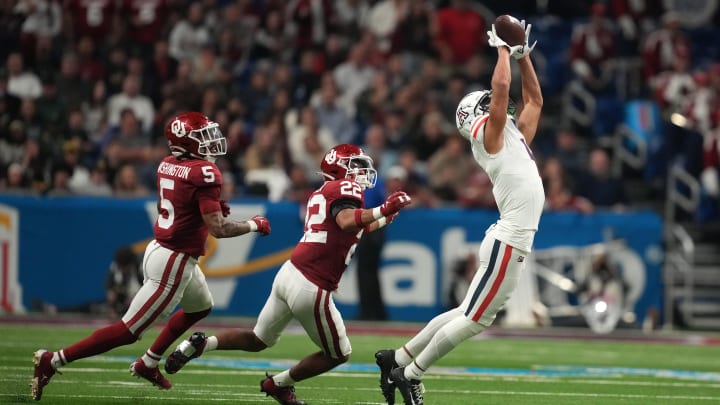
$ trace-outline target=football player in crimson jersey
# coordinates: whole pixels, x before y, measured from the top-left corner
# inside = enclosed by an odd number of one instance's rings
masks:
[[[321,163],[321,172],[326,182],[308,198],[304,233],[288,261],[284,263],[276,275],[271,292],[259,315],[254,330],[231,330],[207,338],[203,332],[197,332],[179,345],[166,361],[165,368],[168,373],[175,373],[189,361],[210,350],[240,350],[258,352],[274,345],[289,322],[295,318],[320,350],[307,356],[291,368],[273,376],[267,375],[261,382],[261,390],[282,404],[289,405],[306,404],[294,396],[294,383],[319,375],[347,361],[351,352],[351,347],[340,312],[335,307],[332,296],[361,236],[389,224],[411,200],[405,192],[397,191],[378,207],[364,209],[364,189],[375,186],[376,174],[371,158],[356,145],[342,144],[330,149]]]
[[[227,219],[230,209],[226,202],[220,199],[222,176],[214,162],[217,157],[226,154],[226,141],[215,122],[196,112],[186,112],[170,120],[166,127],[165,134],[172,154],[164,158],[157,169],[158,201],[158,217],[154,226],[154,239],[147,246],[143,261],[144,281],[121,320],[97,330],[88,337],[56,352],[37,350],[34,355],[35,372],[31,385],[33,399],[39,400],[45,387],[58,368],[76,360],[100,354],[119,346],[130,344],[141,338],[144,332],[159,320],[165,319],[176,306],[180,306],[144,355],[131,364],[130,371],[133,375],[144,378],[162,389],[168,389],[173,386],[159,371],[158,364],[165,350],[192,325],[209,314],[213,303],[205,278],[198,265],[198,257],[205,254],[205,245],[208,233],[217,238],[226,238],[256,232],[264,236],[270,233],[270,223],[265,217],[257,216],[243,222]]]

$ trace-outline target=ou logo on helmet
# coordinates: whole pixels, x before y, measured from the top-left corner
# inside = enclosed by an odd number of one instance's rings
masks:
[[[337,157],[337,152],[335,149],[331,149],[326,155],[325,157],[325,161],[329,164],[333,164],[336,161]]]
[[[176,136],[180,138],[185,136],[186,135],[186,131],[184,123],[180,120],[179,119],[175,119],[171,124],[171,132]]]

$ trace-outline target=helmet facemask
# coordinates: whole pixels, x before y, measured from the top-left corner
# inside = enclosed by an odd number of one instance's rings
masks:
[[[225,138],[219,128],[219,124],[212,122],[201,129],[191,131],[188,137],[198,142],[198,152],[202,157],[211,162],[216,160],[217,156],[221,156],[227,154],[227,143]]]
[[[492,95],[492,90],[488,90],[480,97],[477,103],[474,108],[475,117],[476,116],[484,115],[489,113],[489,108]],[[508,102],[507,114],[514,117],[517,110],[517,107],[513,99],[509,97]]]
[[[347,165],[347,173],[346,178],[353,178],[363,189],[368,188],[374,188],[377,180],[377,173],[373,166],[372,159],[368,156],[352,156],[347,159],[346,167]]]

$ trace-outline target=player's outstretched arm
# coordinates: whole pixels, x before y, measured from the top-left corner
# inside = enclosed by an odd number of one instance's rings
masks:
[[[518,119],[518,128],[525,137],[526,142],[530,144],[535,136],[540,118],[541,111],[543,103],[543,98],[540,86],[531,60],[528,56],[517,60],[520,69],[522,82],[523,108]]]
[[[350,232],[356,232],[361,229],[365,229],[368,231],[373,231],[389,224],[398,214],[400,210],[411,203],[411,198],[404,191],[397,191],[389,196],[382,205],[369,209],[345,209],[339,212],[336,216],[336,221],[338,225],[342,230]]]
[[[507,118],[507,111],[509,100],[509,93],[511,80],[510,57],[513,51],[504,41],[497,36],[493,24],[493,29],[488,32],[488,42],[490,46],[497,48],[498,56],[491,81],[492,95],[489,108],[489,117],[485,127],[483,142],[486,151],[491,154],[497,153],[502,149],[504,142],[503,133]]]
[[[203,220],[207,226],[210,234],[217,238],[227,238],[242,235],[251,232],[257,232],[264,236],[268,235],[271,230],[270,224],[266,217],[256,216],[247,221],[237,221],[225,218],[222,211],[213,211],[202,215]]]

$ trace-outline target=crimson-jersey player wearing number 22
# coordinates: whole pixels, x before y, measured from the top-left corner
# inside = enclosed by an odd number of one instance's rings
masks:
[[[186,112],[168,121],[165,132],[172,155],[163,159],[157,169],[158,217],[154,226],[154,239],[147,246],[143,261],[144,283],[132,300],[129,308],[120,321],[97,330],[87,338],[56,352],[37,350],[34,356],[35,369],[31,392],[33,399],[39,400],[45,387],[58,368],[76,360],[100,354],[119,346],[135,342],[156,322],[163,319],[177,306],[182,307],[171,318],[145,354],[130,365],[130,373],[143,378],[163,389],[168,389],[173,386],[159,371],[158,364],[165,350],[192,325],[209,314],[213,305],[212,298],[203,274],[198,265],[198,257],[205,254],[205,244],[209,233],[218,238],[233,237],[256,231],[264,236],[270,233],[270,225],[266,217],[256,216],[247,221],[235,221],[227,218],[230,209],[224,200],[220,200],[222,176],[214,162],[217,157],[226,154],[226,141],[216,123],[198,112]]]
[[[357,146],[342,144],[330,149],[321,162],[321,173],[325,179],[324,184],[311,195],[307,204],[304,231],[289,260],[282,265],[276,276],[270,293],[253,330],[231,330],[207,338],[201,333],[196,333],[179,345],[166,361],[166,371],[174,374],[190,360],[209,350],[242,350],[256,352],[274,345],[289,322],[295,318],[320,350],[307,356],[291,368],[273,376],[268,375],[261,382],[261,390],[283,405],[306,404],[295,396],[294,383],[319,375],[347,361],[351,352],[351,347],[340,312],[335,307],[332,296],[362,234],[373,231],[390,223],[402,208],[410,203],[410,197],[402,191],[395,192],[380,206],[364,210],[364,189],[375,185],[376,175],[372,159]]]

